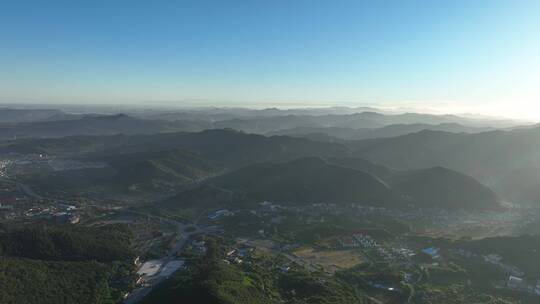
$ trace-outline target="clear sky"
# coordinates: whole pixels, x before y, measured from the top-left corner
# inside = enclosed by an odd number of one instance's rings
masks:
[[[446,0],[406,1],[314,0],[178,1],[96,0],[90,1],[0,0],[0,102],[107,103],[149,103],[218,105],[323,105],[398,104],[512,115],[540,116],[540,1],[534,0]]]

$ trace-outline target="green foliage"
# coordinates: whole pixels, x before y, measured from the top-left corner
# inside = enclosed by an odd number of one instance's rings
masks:
[[[0,246],[4,254],[9,256],[24,257],[33,259],[67,261],[79,261],[96,260],[102,262],[109,262],[117,260],[125,260],[134,256],[134,252],[131,249],[131,237],[128,231],[121,226],[107,226],[98,228],[66,225],[32,225],[19,228],[8,229],[8,231],[0,234]]]
[[[457,245],[481,254],[497,253],[503,257],[503,262],[516,266],[526,272],[527,275],[533,278],[540,278],[540,264],[537,262],[540,258],[540,236],[536,236],[524,235],[525,236],[513,237],[496,237],[467,242],[458,243]]]
[[[190,266],[191,273],[181,272],[176,275],[157,288],[144,299],[143,304],[164,304],[175,303],[196,304],[200,303],[211,304],[250,304],[281,303],[330,304],[353,303],[369,303],[368,299],[346,284],[334,278],[318,274],[311,274],[297,269],[284,273],[276,269],[267,258],[251,260],[247,263],[240,265],[233,264],[229,265],[221,260],[224,254],[218,243],[209,240],[207,254],[198,261],[194,261]]]
[[[279,279],[278,284],[282,292],[288,300],[289,303],[311,303],[315,304],[346,303],[362,303],[368,299],[360,295],[352,288],[346,284],[331,278],[312,275],[303,271],[292,271],[285,274]]]
[[[352,285],[363,288],[371,288],[371,283],[378,283],[387,286],[392,286],[397,287],[401,282],[402,278],[402,274],[394,269],[393,269],[387,265],[364,263],[349,269],[338,272],[336,275],[339,279]]]
[[[430,282],[437,284],[448,284],[464,282],[468,277],[468,275],[466,271],[458,265],[452,263],[448,265],[443,267],[442,266],[434,267],[429,267]]]
[[[394,189],[408,197],[413,198],[413,202],[416,206],[423,207],[433,207],[436,200],[436,207],[451,210],[461,209],[474,210],[483,210],[494,209],[498,207],[498,199],[496,194],[490,189],[471,177],[458,172],[441,167],[436,167],[428,169],[407,171],[400,174],[392,184]]]
[[[488,295],[479,291],[458,284],[441,287],[436,287],[429,285],[422,285],[417,292],[412,303],[425,304],[437,304],[441,303],[450,304],[517,304],[518,302],[492,295]]]
[[[68,225],[32,225],[21,227],[9,227],[0,234],[0,248],[2,248],[0,259],[0,304],[46,304],[77,303],[108,304],[117,303],[121,297],[121,290],[128,289],[126,277],[130,275],[132,264],[128,260],[134,255],[130,248],[131,238],[127,230],[120,226],[108,226],[99,228],[75,227]]]
[[[394,191],[406,198],[407,202],[419,207],[437,207],[451,210],[458,209],[490,209],[498,206],[496,195],[487,187],[470,177],[464,174],[438,166],[432,168],[420,170],[407,170],[399,171],[361,159],[348,157],[350,158],[332,158],[331,161],[341,166],[358,170],[369,173],[383,181]]]
[[[217,304],[225,304],[244,303],[248,304],[265,303],[273,303],[269,294],[265,291],[263,287],[265,283],[261,281],[262,276],[257,276],[250,272],[244,271],[238,267],[233,265],[229,265],[223,262],[220,257],[224,254],[219,245],[212,238],[207,241],[207,251],[204,257],[192,265],[193,272],[189,277],[182,273],[179,273],[159,287],[145,298],[142,304],[159,303],[179,303],[194,304],[198,303]]]
[[[161,184],[172,186],[182,185],[198,179],[206,177],[217,172],[219,169],[214,167],[198,155],[188,151],[175,149],[175,150],[156,152],[134,153],[121,154],[113,155],[106,159],[107,163],[117,170],[117,174],[113,178],[113,182],[122,187],[126,187],[136,188],[140,190],[154,190],[159,189]]]
[[[21,303],[30,304],[58,304],[62,303],[97,304],[113,303],[112,294],[108,282],[112,272],[108,266],[95,262],[48,262],[14,258],[0,258],[0,282],[2,282],[2,290],[0,290],[0,303],[7,304],[17,304]]]
[[[268,200],[282,202],[302,204],[319,203],[364,203],[368,205],[386,205],[400,200],[388,188],[385,184],[365,172],[329,164],[319,158],[312,157],[299,159],[286,163],[265,163],[249,166],[217,178],[212,181],[215,185],[240,193],[245,193],[248,200],[257,201]]]

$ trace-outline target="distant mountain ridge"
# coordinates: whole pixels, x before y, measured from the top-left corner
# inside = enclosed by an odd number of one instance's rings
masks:
[[[123,185],[125,189],[134,186],[141,190],[141,185],[164,184],[179,186],[212,176],[223,171],[237,169],[243,166],[270,161],[285,161],[307,156],[343,156],[349,154],[349,149],[345,146],[282,136],[268,137],[231,130],[209,130],[195,133],[184,132],[143,135],[74,136],[70,137],[41,139],[24,139],[3,143],[0,147],[0,153],[11,153],[53,155],[58,158],[78,159],[82,161],[105,162],[110,166],[101,170],[108,178],[101,180],[108,185]],[[110,172],[113,168],[116,172],[111,176]],[[70,172],[56,174],[67,174],[71,176]]]
[[[521,203],[540,203],[540,194],[537,190],[540,186],[540,126],[526,128],[522,128],[509,131],[493,131],[474,134],[459,134],[437,131],[430,131],[426,130],[416,133],[390,138],[365,140],[348,143],[356,156],[387,165],[398,169],[409,170],[441,166],[465,173],[481,181],[495,190],[503,197]]]
[[[43,138],[62,137],[74,135],[92,135],[125,134],[150,133],[163,131],[165,128],[154,122],[136,119],[123,114],[105,116],[85,115],[78,119],[59,120],[31,122],[14,124],[0,124],[0,138],[2,139],[18,137],[19,138]]]
[[[454,115],[437,115],[413,113],[397,114],[383,114],[375,112],[363,112],[343,115],[330,114],[317,116],[295,115],[244,118],[238,117],[233,119],[217,121],[213,124],[215,128],[232,128],[246,132],[264,134],[268,133],[275,134],[283,130],[290,129],[315,128],[317,129],[326,128],[363,129],[373,129],[382,128],[391,125],[409,125],[413,124],[428,125],[442,125],[441,129],[447,124],[449,129],[454,125],[462,125],[466,127],[477,128],[504,128],[516,126],[515,122],[500,120],[484,120],[467,118]]]
[[[0,108],[0,123],[18,123],[51,120],[57,117],[64,117],[69,115],[60,110],[54,109],[26,109],[4,108]]]
[[[186,132],[170,132],[154,134],[82,136],[42,139],[23,139],[1,143],[0,152],[35,153],[63,157],[88,158],[99,161],[113,155],[123,155],[143,153],[158,153],[175,150],[184,150],[195,154],[211,166],[220,170],[234,170],[240,167],[263,162],[282,162],[305,157],[339,158],[348,157],[362,158],[400,170],[414,170],[425,169],[439,166],[469,175],[495,190],[501,197],[518,201],[525,200],[532,203],[540,201],[539,193],[535,189],[540,188],[540,179],[532,168],[540,168],[540,126],[506,131],[493,131],[471,134],[424,130],[419,132],[396,137],[363,140],[359,141],[319,142],[303,138],[296,138],[285,136],[276,136],[268,137],[231,130],[208,130],[194,133]],[[158,176],[167,176],[156,171],[152,171]],[[148,169],[159,168],[153,163]],[[216,173],[211,169],[208,176]],[[178,171],[169,176],[174,176],[178,173],[184,175]],[[156,160],[161,158],[156,154]]]
[[[430,124],[394,124],[378,128],[366,128],[358,129],[335,127],[301,127],[289,129],[284,129],[268,133],[267,135],[282,135],[304,137],[313,139],[322,138],[323,141],[331,141],[332,137],[344,140],[356,140],[376,138],[382,138],[393,137],[418,132],[424,130],[444,131],[454,133],[477,133],[489,131],[495,129],[487,127],[471,127],[462,125],[455,123],[443,123],[434,125]],[[324,135],[330,136],[324,140]]]
[[[324,141],[335,142],[334,138],[349,140],[355,140],[397,136],[419,131],[423,129],[473,133],[490,130],[494,128],[514,127],[517,123],[509,120],[487,119],[476,119],[451,115],[439,115],[412,113],[394,114],[369,108],[293,109],[288,110],[272,109],[255,110],[249,109],[216,109],[189,110],[165,112],[154,112],[134,111],[132,115],[120,114],[89,114],[87,110],[81,112],[87,114],[73,114],[56,110],[22,109],[0,109],[0,140],[7,140],[15,138],[54,138],[79,135],[152,134],[171,132],[197,132],[209,129],[233,129],[245,132],[266,135],[288,135],[304,137]]]
[[[79,135],[106,135],[123,134],[127,135],[138,134],[148,134],[183,131],[197,131],[209,126],[205,124],[200,125],[196,122],[189,122],[179,121],[173,122],[142,119],[137,118],[123,114],[107,115],[94,115],[66,116],[59,114],[62,117],[51,116],[49,120],[14,123],[0,123],[0,140],[19,138],[55,138]]]

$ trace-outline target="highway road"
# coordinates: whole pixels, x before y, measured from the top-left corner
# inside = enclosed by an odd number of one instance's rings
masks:
[[[132,291],[129,296],[122,302],[126,304],[133,304],[138,302],[151,292],[154,288],[164,281],[167,277],[159,275],[167,263],[175,260],[176,253],[182,250],[191,238],[191,236],[199,233],[206,232],[209,228],[202,229],[198,226],[194,224],[185,224],[168,218],[132,211],[127,211],[140,216],[145,216],[177,227],[178,236],[180,236],[172,248],[168,251],[167,255],[160,259],[161,263],[159,270],[157,271],[155,275],[149,277],[145,277],[145,285]],[[29,186],[19,182],[15,182],[19,189],[27,195],[36,199],[45,199],[36,193]],[[189,227],[194,227],[189,232],[185,230]]]
[[[174,220],[157,216],[134,212],[131,212],[141,215],[156,219],[176,226],[180,237],[169,251],[167,255],[159,260],[162,262],[160,268],[155,275],[149,277],[145,277],[145,285],[134,290],[130,293],[128,297],[124,300],[123,304],[133,304],[140,301],[162,282],[168,277],[160,276],[160,274],[166,264],[174,260],[176,253],[182,250],[188,242],[192,235],[204,232],[205,231],[196,225],[184,224]],[[196,229],[186,233],[186,227],[193,227]]]

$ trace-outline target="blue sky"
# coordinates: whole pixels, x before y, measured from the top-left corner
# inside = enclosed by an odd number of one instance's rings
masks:
[[[503,110],[512,106],[533,106],[540,101],[540,0],[476,1],[315,1],[274,0],[270,1],[119,1],[51,1],[0,0],[0,102],[113,103],[151,103],[223,105],[328,105],[391,104],[474,108]]]

